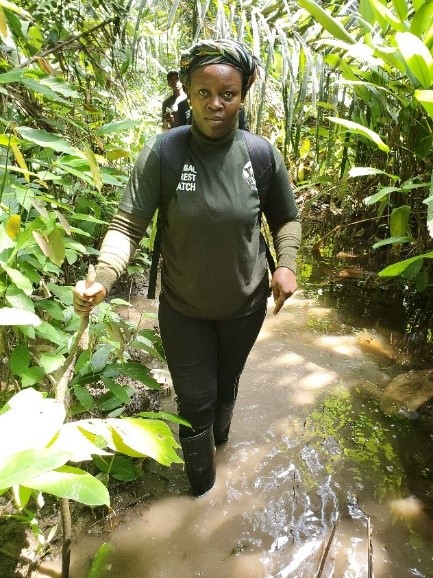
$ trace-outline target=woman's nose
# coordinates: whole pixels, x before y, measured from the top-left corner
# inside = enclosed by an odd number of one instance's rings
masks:
[[[222,108],[222,101],[221,99],[217,94],[209,99],[208,106],[210,108],[214,110],[216,110]]]

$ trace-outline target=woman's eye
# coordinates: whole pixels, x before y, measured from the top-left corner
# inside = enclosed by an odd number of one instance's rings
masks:
[[[233,93],[230,91],[226,91],[223,96],[227,100],[229,100],[233,98]]]
[[[202,96],[207,96],[208,93],[206,89],[200,89],[199,91],[199,95]]]

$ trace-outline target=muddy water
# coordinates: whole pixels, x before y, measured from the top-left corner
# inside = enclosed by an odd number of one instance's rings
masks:
[[[180,465],[165,468],[153,463],[145,463],[147,490],[153,499],[124,511],[112,530],[107,522],[102,534],[93,531],[77,540],[73,547],[71,578],[86,578],[92,557],[102,542],[109,542],[114,548],[102,576],[117,578],[316,578],[378,578],[433,577],[433,442],[429,415],[414,421],[394,421],[381,415],[378,402],[381,391],[398,370],[398,357],[387,339],[382,339],[379,330],[353,330],[336,311],[299,292],[276,318],[269,310],[262,332],[244,370],[229,442],[217,451],[217,482],[215,488],[198,500],[189,496],[187,482]],[[47,563],[36,576],[58,576],[60,562]],[[167,398],[165,410],[175,411],[173,398]]]

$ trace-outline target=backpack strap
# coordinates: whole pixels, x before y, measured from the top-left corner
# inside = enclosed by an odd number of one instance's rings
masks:
[[[181,176],[186,156],[191,133],[191,126],[185,125],[166,131],[161,138],[160,153],[160,204],[158,210],[157,222],[152,255],[147,296],[150,299],[154,299],[156,295],[156,287],[158,268],[160,256],[162,240],[162,228],[167,219],[168,206],[171,199],[174,195]]]
[[[275,159],[271,145],[266,139],[255,134],[245,130],[241,130],[246,143],[248,152],[252,165],[260,202],[260,220],[262,220],[262,214],[266,205],[267,195],[271,186],[272,180],[275,173]],[[272,275],[276,268],[275,262],[265,236],[263,235],[265,243],[267,263],[270,271]]]

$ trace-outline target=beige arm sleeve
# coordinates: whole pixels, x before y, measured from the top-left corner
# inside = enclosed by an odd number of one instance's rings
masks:
[[[103,241],[101,247],[96,268],[96,281],[102,284],[106,289],[108,293],[125,270],[128,263],[135,253],[138,243],[144,235],[150,222],[127,212],[119,210],[111,222]]]
[[[296,258],[301,240],[302,228],[300,219],[297,218],[282,225],[272,232],[273,242],[277,260],[276,267],[287,267],[296,273]]]

